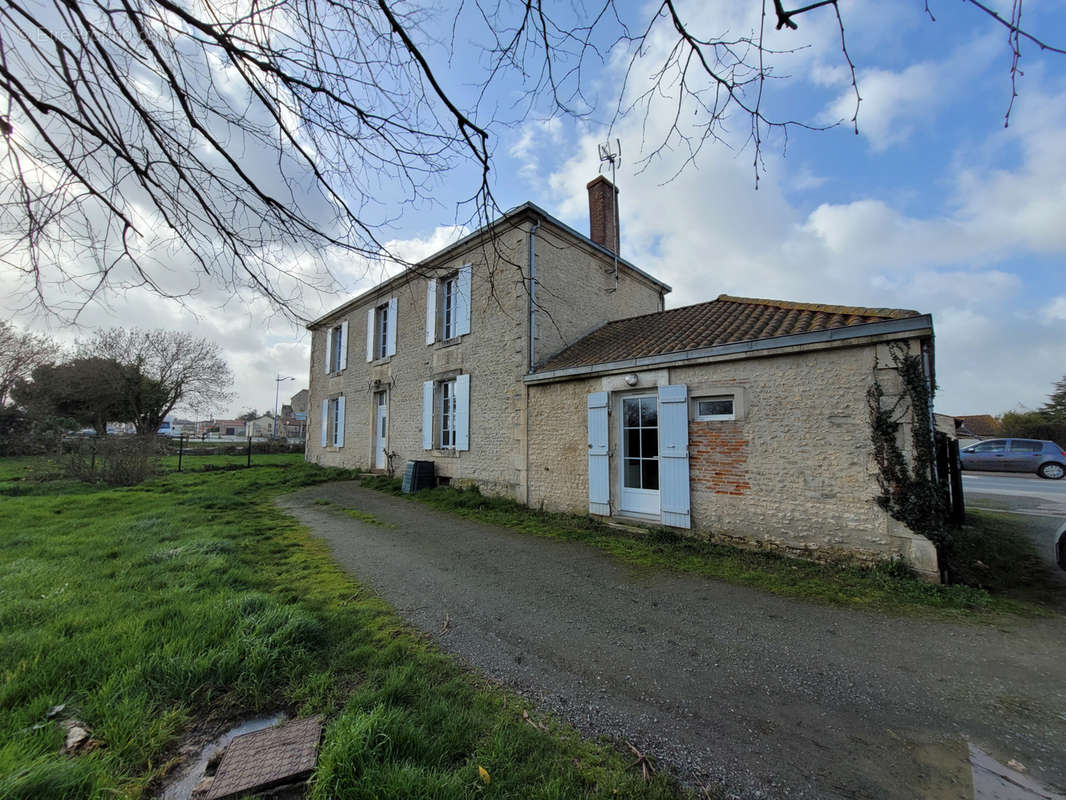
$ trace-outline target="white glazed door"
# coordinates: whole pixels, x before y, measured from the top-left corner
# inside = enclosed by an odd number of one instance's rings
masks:
[[[658,399],[656,395],[625,396],[620,400],[619,429],[621,448],[619,506],[622,511],[658,516],[660,512]]]
[[[377,392],[375,396],[375,467],[381,469],[385,468],[387,464],[386,452],[387,448],[388,415],[387,398],[387,392]]]

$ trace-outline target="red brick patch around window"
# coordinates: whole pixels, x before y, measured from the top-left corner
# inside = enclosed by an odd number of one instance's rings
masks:
[[[692,421],[689,426],[690,484],[694,489],[708,490],[716,494],[742,496],[751,488],[747,480],[746,468],[749,442],[743,435],[740,424],[735,422],[706,422]]]

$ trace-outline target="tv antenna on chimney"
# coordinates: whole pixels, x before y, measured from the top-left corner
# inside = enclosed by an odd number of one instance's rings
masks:
[[[602,172],[606,165],[610,164],[612,190],[614,233],[613,249],[614,255],[614,278],[617,289],[619,269],[618,265],[620,242],[620,222],[618,218],[618,191],[616,181],[616,172],[617,166],[621,161],[621,149],[620,140],[616,138],[614,151],[612,151],[609,139],[604,143],[598,145],[598,151]]]

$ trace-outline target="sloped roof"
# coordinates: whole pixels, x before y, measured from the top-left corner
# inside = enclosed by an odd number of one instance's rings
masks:
[[[537,371],[550,371],[702,349],[718,345],[763,339],[919,316],[918,312],[904,309],[872,308],[802,303],[730,296],[723,294],[713,301],[609,322],[540,365]]]
[[[999,434],[999,425],[995,418],[989,414],[984,414],[980,415],[972,415],[958,416],[954,417],[961,433],[971,433],[978,436],[995,436]]]

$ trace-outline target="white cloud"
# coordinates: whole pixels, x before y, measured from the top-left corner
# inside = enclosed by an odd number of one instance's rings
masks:
[[[938,408],[954,413],[998,413],[1021,404],[1038,405],[1066,364],[1066,343],[1059,320],[1066,319],[1066,295],[1055,298],[1034,315],[1030,298],[1036,289],[1025,265],[1036,254],[1066,256],[1066,226],[1061,225],[1061,209],[1066,206],[1066,140],[1056,134],[1066,126],[1066,96],[1026,98],[1041,111],[1035,120],[1023,110],[1011,130],[994,132],[984,157],[966,153],[963,169],[946,165],[950,203],[923,214],[912,213],[875,194],[848,202],[826,202],[807,212],[788,200],[789,163],[768,155],[767,172],[754,193],[750,161],[721,148],[705,150],[698,164],[667,184],[658,184],[669,164],[635,175],[631,167],[619,174],[623,254],[676,288],[666,300],[671,307],[712,299],[720,293],[816,302],[909,308],[933,314],[937,333]],[[577,145],[578,155],[553,172],[550,183],[563,217],[580,230],[587,230],[586,180],[598,170],[594,147],[604,134],[588,129]],[[616,130],[624,141],[639,141],[642,129],[631,121]],[[988,163],[1001,163],[1004,149],[1018,165],[1010,169],[989,169]]]
[[[1055,298],[1050,302],[1044,306],[1041,312],[1043,319],[1047,322],[1066,321],[1066,295],[1062,295]]]

